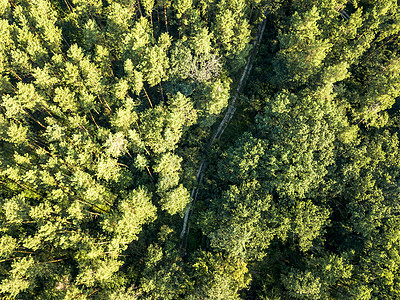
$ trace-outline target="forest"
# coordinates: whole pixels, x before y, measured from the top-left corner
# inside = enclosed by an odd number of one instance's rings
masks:
[[[400,299],[400,153],[399,148],[400,110],[400,1],[393,0],[0,0],[0,299],[160,299],[164,300],[305,299]]]

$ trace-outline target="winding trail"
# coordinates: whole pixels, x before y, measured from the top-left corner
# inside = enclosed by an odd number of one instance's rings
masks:
[[[266,26],[268,11],[264,12],[264,19],[258,27],[258,31],[250,54],[247,59],[247,62],[237,86],[229,106],[222,121],[220,123],[216,131],[211,138],[207,146],[206,151],[207,153],[209,151],[216,140],[219,140],[224,131],[231,120],[236,110],[239,95],[252,69],[256,55],[257,55],[260,43]],[[200,165],[195,179],[196,183],[195,187],[191,190],[191,200],[187,207],[187,209],[183,219],[183,227],[180,236],[180,248],[182,248],[186,235],[186,240],[190,230],[189,219],[193,212],[193,208],[197,198],[198,194],[204,175],[205,170],[207,166],[207,158],[204,158]],[[185,242],[185,250],[186,252],[186,242]]]

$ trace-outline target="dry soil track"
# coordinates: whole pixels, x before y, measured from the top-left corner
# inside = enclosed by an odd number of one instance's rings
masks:
[[[259,47],[266,26],[267,20],[268,12],[265,12],[263,20],[258,27],[256,38],[255,38],[251,52],[247,59],[247,62],[231,100],[231,102],[227,110],[216,131],[211,138],[207,147],[207,151],[211,148],[215,141],[219,139],[235,113],[239,95],[252,69]],[[207,158],[204,158],[200,165],[197,173],[195,186],[191,192],[191,199],[183,219],[183,227],[180,236],[180,246],[186,248],[186,242],[190,227],[188,225],[190,217],[192,214],[194,205],[197,199],[198,194],[207,164]]]

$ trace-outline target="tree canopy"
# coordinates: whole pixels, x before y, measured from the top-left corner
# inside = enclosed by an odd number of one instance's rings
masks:
[[[400,298],[400,152],[399,148],[400,68],[400,6],[396,0],[306,0],[295,1],[243,0],[110,0],[106,1],[58,0],[0,0],[0,298],[9,299],[395,299]]]

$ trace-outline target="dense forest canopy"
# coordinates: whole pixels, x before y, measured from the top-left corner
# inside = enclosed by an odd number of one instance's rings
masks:
[[[400,123],[400,3],[395,0],[298,0],[0,0],[0,298],[7,299],[400,299],[400,156],[398,135]]]

